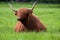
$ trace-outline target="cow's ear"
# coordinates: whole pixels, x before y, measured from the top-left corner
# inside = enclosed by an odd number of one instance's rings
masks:
[[[32,13],[33,13],[33,11],[29,12]]]
[[[33,13],[33,10],[29,10],[29,13]]]
[[[16,10],[15,15],[17,15],[17,11]]]

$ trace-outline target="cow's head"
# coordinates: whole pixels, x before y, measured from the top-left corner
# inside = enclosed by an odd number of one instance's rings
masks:
[[[36,3],[38,2],[36,0],[33,4],[32,8],[21,8],[17,10],[14,9],[11,5],[12,4],[9,4],[10,8],[14,11],[16,16],[17,16],[17,19],[22,20],[26,19],[27,17],[28,19],[29,14],[31,14],[32,13]]]

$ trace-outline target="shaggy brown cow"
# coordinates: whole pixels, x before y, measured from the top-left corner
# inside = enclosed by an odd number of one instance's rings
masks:
[[[30,30],[41,31],[45,31],[46,29],[46,28],[38,18],[33,14],[33,10],[35,6],[36,2],[34,2],[33,7],[29,9],[30,8],[22,8],[18,10],[13,9],[11,5],[9,3],[10,8],[14,11],[15,11],[15,14],[17,17],[18,22],[17,22],[15,30],[17,32],[26,31]]]

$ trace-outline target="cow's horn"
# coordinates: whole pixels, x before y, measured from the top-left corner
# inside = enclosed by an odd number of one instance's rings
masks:
[[[33,4],[32,9],[33,10],[34,9],[37,2],[36,0]]]
[[[8,3],[8,4],[13,11],[16,12],[17,10],[13,8],[11,4]]]

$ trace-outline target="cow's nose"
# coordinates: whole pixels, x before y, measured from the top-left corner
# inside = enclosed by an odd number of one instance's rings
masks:
[[[18,20],[22,19],[20,18],[22,17],[17,17]]]

